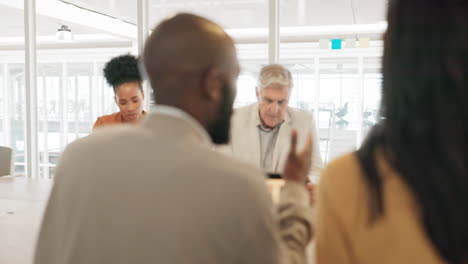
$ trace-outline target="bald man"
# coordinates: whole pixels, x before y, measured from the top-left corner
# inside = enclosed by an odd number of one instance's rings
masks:
[[[284,172],[286,183],[282,190],[279,211],[274,207],[259,170],[251,166],[231,159],[214,151],[211,144],[225,144],[229,139],[229,126],[239,67],[232,39],[216,24],[203,18],[188,14],[180,14],[161,23],[148,38],[144,52],[144,63],[156,97],[157,109],[137,126],[116,126],[102,129],[69,145],[65,151],[56,170],[56,179],[45,214],[37,246],[35,264],[59,264],[84,263],[88,264],[171,263],[229,264],[250,263],[305,263],[305,248],[312,235],[307,195],[304,185],[310,165],[311,141],[299,152],[295,149],[297,134],[291,136],[291,151]]]

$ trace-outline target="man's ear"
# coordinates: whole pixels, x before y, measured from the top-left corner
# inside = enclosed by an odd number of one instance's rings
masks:
[[[256,86],[255,90],[257,101],[260,102],[261,101],[260,98],[260,94],[258,86]]]
[[[221,100],[222,95],[223,83],[223,77],[220,71],[216,68],[209,68],[205,73],[202,78],[202,94],[211,101],[217,101]]]

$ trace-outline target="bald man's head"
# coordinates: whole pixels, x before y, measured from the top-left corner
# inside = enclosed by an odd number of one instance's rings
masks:
[[[154,30],[147,40],[143,55],[145,67],[152,87],[154,91],[156,103],[180,108],[193,116],[206,128],[216,143],[226,143],[228,137],[225,130],[229,130],[230,119],[235,92],[235,84],[239,71],[237,57],[232,39],[228,36],[222,28],[213,22],[202,17],[190,14],[179,14],[160,23]],[[225,126],[221,130],[220,126]]]

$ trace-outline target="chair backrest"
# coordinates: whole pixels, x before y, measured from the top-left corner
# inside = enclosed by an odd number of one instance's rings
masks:
[[[13,149],[8,147],[0,146],[0,177],[3,176],[9,175],[13,176],[13,167],[14,169],[13,162]]]

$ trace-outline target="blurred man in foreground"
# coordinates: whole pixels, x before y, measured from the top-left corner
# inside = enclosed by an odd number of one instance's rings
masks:
[[[305,248],[312,236],[307,193],[304,184],[309,169],[312,145],[311,138],[304,150],[298,153],[295,149],[297,134],[293,133],[291,139],[293,147],[284,170],[284,177],[287,182],[282,190],[279,211],[275,210],[259,170],[212,151],[211,143],[222,144],[228,141],[232,107],[239,68],[233,41],[219,26],[204,18],[188,14],[180,14],[161,23],[149,37],[144,50],[144,62],[158,106],[141,124],[134,126],[116,126],[102,129],[71,144],[64,153],[56,171],[56,180],[44,218],[36,253],[35,264],[102,263],[122,264],[135,263],[233,263],[305,263]]]

